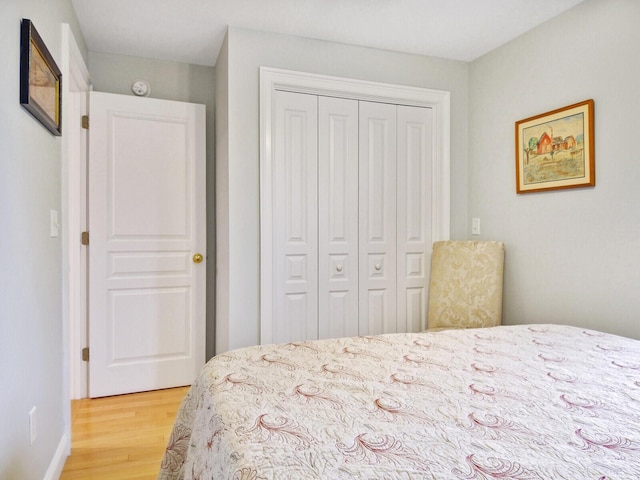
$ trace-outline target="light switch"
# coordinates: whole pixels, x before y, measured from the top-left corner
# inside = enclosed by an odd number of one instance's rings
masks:
[[[480,235],[480,219],[476,217],[472,219],[472,235]]]
[[[58,237],[59,232],[58,211],[56,210],[50,210],[50,235],[53,239],[53,237]]]

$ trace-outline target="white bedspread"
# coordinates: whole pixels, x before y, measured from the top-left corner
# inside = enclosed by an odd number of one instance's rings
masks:
[[[162,464],[159,479],[442,479],[479,480],[505,479],[640,480],[640,342],[585,329],[553,324],[349,338],[247,348],[220,355],[210,361],[187,395],[180,410]]]

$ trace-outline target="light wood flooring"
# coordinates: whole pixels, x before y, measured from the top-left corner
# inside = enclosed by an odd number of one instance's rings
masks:
[[[132,479],[156,479],[164,450],[167,444],[176,414],[183,398],[187,394],[188,386],[172,389],[93,399],[76,400],[72,402],[72,442],[71,455],[67,460],[60,480],[83,479],[127,480]]]

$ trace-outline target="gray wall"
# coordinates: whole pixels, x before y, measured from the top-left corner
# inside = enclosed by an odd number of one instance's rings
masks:
[[[481,217],[483,238],[503,240],[506,244],[504,320],[507,324],[538,323],[567,323],[640,338],[640,215],[640,153],[634,143],[638,136],[637,113],[640,109],[640,3],[636,0],[588,0],[566,13],[475,61],[469,67],[469,217]],[[514,122],[589,98],[595,99],[595,125],[596,187],[590,188],[515,195]]]
[[[207,349],[207,358],[213,357],[215,345],[215,201],[214,192],[215,176],[214,117],[214,91],[215,69],[211,67],[127,56],[101,53],[90,51],[88,55],[88,66],[94,90],[104,92],[127,95],[132,95],[130,87],[135,80],[146,80],[151,86],[150,97],[155,98],[202,104],[206,105],[207,180]]]
[[[227,124],[219,123],[218,138],[229,136],[226,151],[218,150],[219,173],[218,178],[218,207],[225,210],[224,215],[219,213],[218,230],[219,243],[227,246],[225,262],[218,271],[218,284],[224,284],[227,291],[218,291],[217,340],[217,352],[258,343],[259,339],[259,111],[258,103],[259,81],[259,67],[264,66],[450,91],[451,95],[451,165],[452,177],[451,194],[452,226],[451,233],[454,238],[464,236],[467,229],[467,132],[468,64],[459,62],[327,42],[297,37],[230,28],[223,53],[228,71],[228,103]]]
[[[20,22],[23,17],[31,19],[61,69],[62,23],[69,23],[78,42],[85,51],[84,42],[69,0],[1,0],[0,5],[0,61],[2,65],[2,79],[0,93],[0,217],[4,232],[0,246],[0,380],[2,391],[0,397],[1,426],[0,431],[0,479],[42,479],[47,472],[57,449],[67,445],[69,397],[63,364],[64,360],[63,345],[69,343],[63,336],[62,297],[62,237],[50,238],[49,215],[50,208],[61,212],[61,138],[53,136],[19,105],[19,90]],[[37,410],[37,440],[30,446],[28,413],[34,405]]]

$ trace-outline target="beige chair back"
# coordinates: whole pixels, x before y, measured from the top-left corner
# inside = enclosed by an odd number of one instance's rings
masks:
[[[439,241],[434,243],[431,262],[428,314],[428,329],[469,328],[496,326],[501,324],[502,314],[503,274],[505,248],[503,242],[487,241]]]

